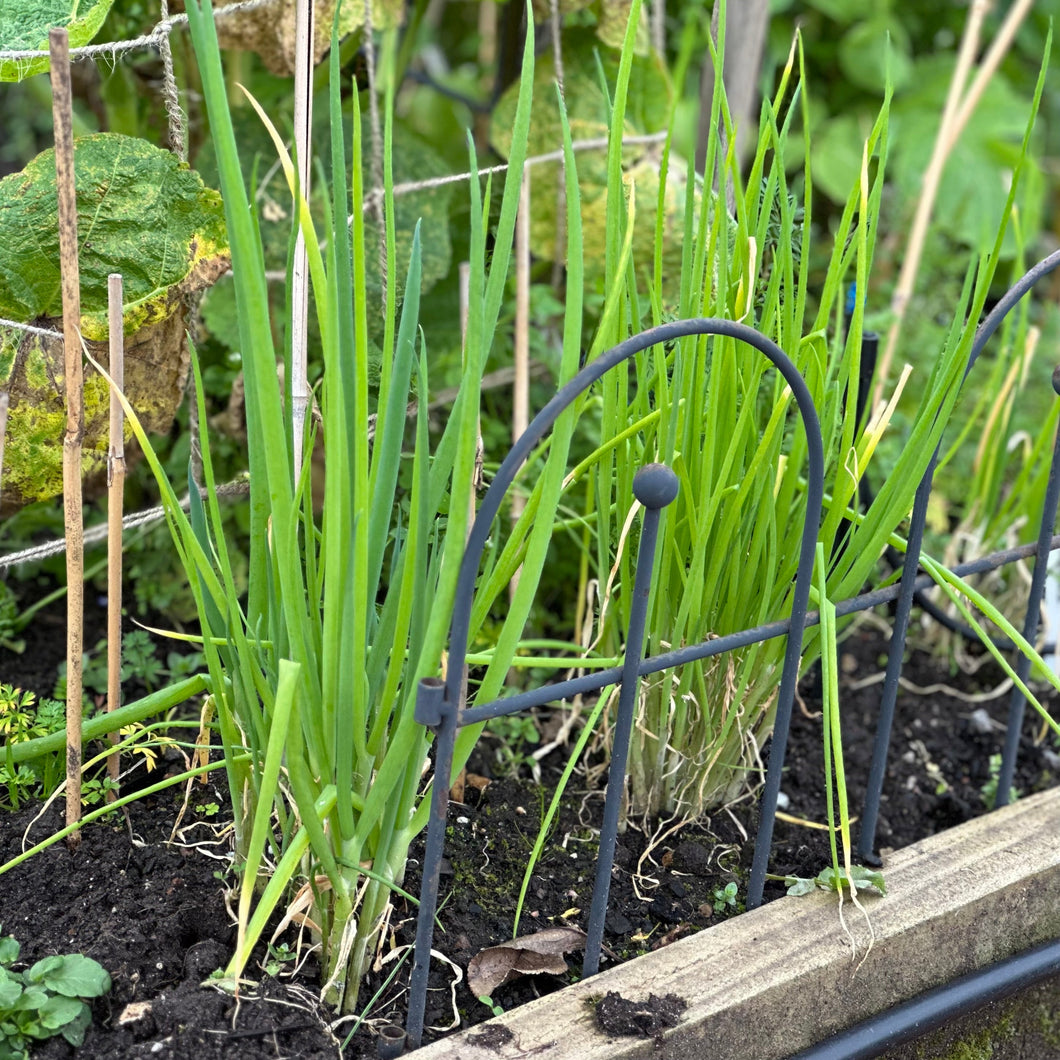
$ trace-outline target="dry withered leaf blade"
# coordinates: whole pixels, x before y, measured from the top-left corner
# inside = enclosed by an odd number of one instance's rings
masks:
[[[469,988],[476,997],[490,996],[498,987],[525,975],[546,973],[560,975],[568,970],[563,954],[584,949],[586,935],[580,929],[568,926],[550,928],[481,950],[469,963],[467,972]]]

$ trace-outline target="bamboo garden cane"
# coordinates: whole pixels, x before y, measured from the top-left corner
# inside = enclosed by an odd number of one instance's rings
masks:
[[[112,713],[121,706],[120,694],[122,651],[121,621],[122,593],[123,500],[126,469],[123,437],[124,423],[123,411],[118,396],[124,385],[123,282],[120,274],[109,274],[108,280],[109,370],[114,384],[110,394],[110,441],[108,457],[108,548],[107,626],[108,660],[107,710]],[[107,768],[109,778],[113,786],[107,795],[108,803],[117,798],[120,772],[120,753],[116,750],[108,757]],[[110,744],[117,745],[119,739],[117,731],[109,733]]]
[[[81,813],[83,597],[83,531],[81,461],[83,430],[83,371],[81,341],[76,197],[72,127],[72,95],[68,33],[59,27],[49,33],[60,245],[67,424],[63,447],[63,486],[66,546],[67,594],[67,689],[66,708],[67,756],[66,825],[78,823]],[[80,832],[76,829],[66,840],[72,851],[80,846]]]

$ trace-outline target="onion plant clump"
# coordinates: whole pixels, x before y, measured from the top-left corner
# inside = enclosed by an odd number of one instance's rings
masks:
[[[966,322],[981,318],[1028,151],[1029,124],[996,241],[971,265],[949,334],[927,377],[916,381],[918,400],[901,450],[867,512],[858,511],[857,493],[911,370],[904,373],[888,401],[861,414],[858,405],[865,307],[886,174],[889,92],[863,149],[861,172],[825,251],[829,264],[819,289],[809,271],[819,233],[811,221],[813,178],[808,141],[798,202],[785,169],[793,126],[809,131],[801,45],[797,40],[774,98],[764,102],[758,140],[745,181],[727,144],[736,141],[723,93],[715,93],[710,127],[727,133],[708,142],[705,182],[725,189],[729,212],[708,193],[686,197],[679,294],[675,305],[665,302],[662,227],[658,226],[654,263],[630,262],[620,254],[627,234],[619,155],[611,156],[606,279],[626,288],[620,310],[596,339],[602,348],[671,317],[718,317],[748,323],[772,339],[793,359],[809,386],[821,420],[826,456],[826,496],[820,531],[829,599],[840,600],[861,590],[886,546],[905,547],[898,532],[959,395],[974,331]],[[788,616],[806,505],[806,445],[789,390],[758,353],[727,337],[692,338],[638,355],[631,375],[609,373],[595,398],[604,442],[574,473],[586,478],[586,504],[578,520],[601,600],[591,643],[605,655],[618,650],[626,625],[636,552],[632,481],[636,468],[653,459],[672,465],[682,482],[678,498],[663,516],[647,628],[652,654]],[[629,813],[694,816],[734,796],[761,767],[757,751],[769,733],[785,640],[779,638],[646,680],[630,758]],[[818,631],[809,631],[804,666],[822,651]],[[850,312],[844,310],[851,284],[856,292]],[[688,187],[700,179],[688,165]]]
[[[187,516],[138,426],[134,426],[163,491],[171,531],[195,595],[236,820],[236,861],[243,866],[237,950],[226,972],[237,982],[270,915],[286,907],[286,922],[308,924],[320,943],[326,993],[347,1012],[355,1008],[360,978],[380,939],[392,897],[401,890],[410,843],[426,822],[430,735],[412,718],[417,681],[444,672],[444,650],[475,480],[480,383],[504,295],[531,107],[532,75],[522,78],[511,157],[496,217],[494,249],[486,253],[493,184],[471,180],[469,303],[462,384],[444,431],[432,450],[425,399],[429,385],[429,324],[419,321],[420,249],[417,233],[407,262],[396,257],[391,159],[395,39],[385,34],[379,69],[385,104],[383,206],[386,262],[381,366],[377,378],[369,378],[369,317],[381,308],[365,287],[366,262],[380,247],[366,245],[361,121],[356,104],[352,116],[352,165],[347,169],[337,47],[332,46],[330,73],[330,169],[321,171],[325,218],[322,236],[309,209],[312,187],[299,187],[293,164],[264,111],[252,100],[275,142],[294,197],[292,249],[299,232],[305,243],[320,340],[319,422],[299,448],[292,425],[292,385],[277,383],[278,360],[292,380],[291,343],[274,347],[254,203],[241,173],[210,0],[187,5],[229,228],[246,393],[251,532],[248,594],[237,593],[216,494],[208,441],[203,446],[204,502],[194,484]],[[537,467],[536,521],[524,521],[515,531],[522,572],[485,672],[485,683],[499,689],[519,642],[545,559],[562,487],[574,421],[561,418]],[[578,371],[582,309],[581,270],[569,269],[560,381]],[[314,496],[308,468],[317,435],[323,436],[324,496]],[[572,264],[582,257],[577,219],[566,236]],[[533,29],[526,39],[523,70],[533,75]],[[485,608],[507,585],[479,592]],[[199,423],[207,422],[197,363]],[[569,192],[577,195],[568,134]],[[400,301],[395,278],[399,264],[406,278]],[[463,758],[476,732],[463,739]]]
[[[291,262],[299,234],[304,242],[320,340],[319,418],[297,444],[291,312],[275,345],[255,208],[241,171],[209,0],[193,0],[187,5],[228,223],[246,395],[251,530],[247,594],[237,592],[206,439],[203,445],[204,500],[194,482],[187,516],[138,424],[133,424],[162,488],[170,527],[194,595],[236,819],[236,861],[243,866],[237,950],[226,972],[237,983],[271,915],[307,925],[320,943],[326,993],[347,1012],[355,1009],[359,983],[402,885],[410,843],[426,823],[431,737],[413,718],[417,682],[444,672],[446,642],[476,477],[480,383],[505,293],[533,95],[533,19],[527,37],[507,172],[498,207],[491,179],[470,182],[469,303],[461,387],[442,435],[433,442],[428,427],[430,322],[419,319],[420,247],[414,237],[409,261],[397,260],[391,157],[395,40],[385,33],[378,68],[384,96],[383,206],[386,269],[379,373],[369,371],[369,319],[381,308],[366,286],[367,263],[380,249],[367,244],[360,110],[352,110],[352,161],[347,167],[338,47],[330,51],[330,165],[304,185],[263,110],[292,191]],[[487,554],[472,612],[470,639],[490,646],[472,658],[479,700],[497,697],[516,657],[554,535],[576,529],[603,590],[588,653],[562,664],[600,665],[621,650],[636,551],[632,478],[641,463],[664,460],[681,478],[681,494],[665,516],[648,627],[652,652],[787,615],[804,507],[805,445],[786,390],[753,352],[723,338],[692,339],[639,354],[632,374],[612,372],[562,416],[528,463],[526,507],[505,541]],[[781,163],[790,128],[805,104],[790,60],[775,100],[765,104],[757,152],[746,184],[714,138],[706,172],[731,191],[732,210],[688,167],[679,296],[667,304],[662,275],[662,220],[670,149],[664,149],[654,262],[631,259],[634,195],[625,196],[621,138],[641,3],[634,0],[610,108],[604,302],[588,357],[669,316],[717,316],[753,324],[780,345],[804,372],[821,414],[829,460],[829,493],[821,530],[830,600],[859,587],[910,508],[913,491],[955,401],[970,340],[960,322],[981,311],[998,248],[970,276],[950,339],[928,381],[900,464],[865,515],[853,510],[857,482],[886,428],[886,407],[860,423],[855,410],[865,306],[858,298],[845,331],[842,306],[845,283],[867,289],[886,159],[887,104],[866,143],[861,176],[841,219],[823,289],[810,291],[810,216],[798,209]],[[723,798],[745,778],[768,726],[782,643],[768,641],[722,664],[691,666],[646,686],[633,757],[632,809],[694,811]],[[532,103],[558,107],[565,156],[567,267],[560,384],[576,375],[582,353],[583,249],[576,168],[562,97]],[[307,468],[318,437],[324,452],[324,493],[316,495]],[[578,419],[590,430],[589,456],[567,469]],[[470,726],[458,738],[458,770],[478,733]],[[732,126],[718,92],[711,123]],[[199,423],[207,420],[197,364]],[[813,184],[807,167],[803,193],[808,204]],[[522,665],[559,664],[522,655]]]

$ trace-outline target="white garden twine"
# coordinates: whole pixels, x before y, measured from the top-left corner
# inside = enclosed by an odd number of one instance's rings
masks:
[[[28,563],[37,562],[65,552],[66,548],[66,539],[57,539],[0,558],[0,570]],[[123,517],[123,528],[127,530],[139,527],[145,527],[164,520],[166,512],[165,507],[160,505]],[[217,497],[242,497],[249,494],[249,482],[242,478],[217,486],[216,493]],[[83,540],[86,547],[101,543],[107,539],[109,525],[105,521],[85,530]],[[190,505],[189,497],[185,496],[179,504],[186,512]],[[199,494],[205,498],[208,491],[204,489]]]
[[[70,59],[84,59],[100,57],[109,58],[112,64],[116,62],[119,55],[129,51],[147,48],[166,49],[169,35],[174,27],[185,25],[189,19],[185,13],[166,16],[167,4],[162,3],[163,17],[149,33],[129,40],[87,45],[70,49]],[[218,18],[270,4],[275,0],[242,0],[226,7],[215,9],[214,14]],[[0,60],[29,60],[49,57],[49,50],[0,50]]]

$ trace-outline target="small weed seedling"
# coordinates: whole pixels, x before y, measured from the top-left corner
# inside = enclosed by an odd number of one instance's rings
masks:
[[[713,891],[713,905],[715,913],[722,913],[730,909],[735,911],[737,908],[737,898],[738,886],[735,881],[731,881],[723,888],[718,888]]]
[[[91,1021],[91,1012],[86,999],[105,995],[111,988],[111,977],[96,961],[78,954],[47,956],[22,972],[12,970],[20,951],[19,943],[12,937],[2,937],[0,941],[0,1060],[28,1060],[30,1042],[60,1035],[75,1049],[83,1043],[86,1030]]]
[[[1002,754],[992,754],[989,760],[989,778],[982,786],[980,790],[981,797],[987,809],[992,810],[996,807],[999,779],[1002,760]],[[1015,802],[1019,797],[1020,793],[1014,786],[1009,789],[1009,803]]]
[[[54,788],[62,776],[63,766],[59,755],[44,756],[37,763],[16,765],[10,752],[15,744],[50,734],[61,729],[64,723],[64,707],[62,703],[47,699],[37,700],[34,693],[0,683],[0,738],[8,753],[0,768],[0,785],[7,789],[7,801],[12,809],[18,809],[22,802]]]
[[[792,896],[800,896],[811,893],[818,889],[835,892],[853,888],[859,891],[874,888],[881,896],[886,893],[884,877],[880,871],[857,865],[852,865],[846,870],[838,871],[832,866],[828,866],[813,878],[790,876],[779,877],[770,875],[769,878],[782,880],[787,888],[787,895]]]
[[[0,733],[7,742],[15,743],[46,735],[49,730],[38,716],[35,693],[0,683]]]
[[[82,783],[82,806],[91,807],[102,805],[110,792],[116,792],[119,788],[107,775],[86,780]]]
[[[496,760],[506,775],[517,776],[525,765],[532,773],[537,764],[533,756],[533,749],[540,743],[540,734],[534,720],[530,716],[516,714],[497,717],[489,720],[486,727],[488,732],[498,738],[498,745],[495,752]]]
[[[496,1017],[504,1014],[504,1010],[502,1006],[494,1002],[491,996],[483,995],[478,998],[479,1002],[486,1006],[491,1012],[494,1017]]]
[[[285,943],[275,945],[269,944],[268,949],[269,956],[264,966],[265,973],[274,978],[280,975],[288,964],[296,961],[298,955],[296,949]]]

